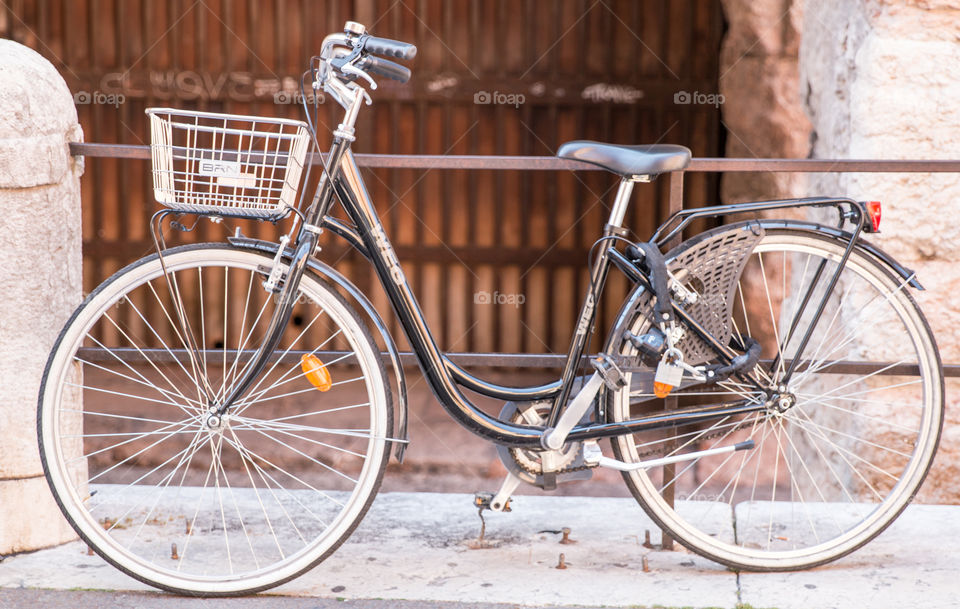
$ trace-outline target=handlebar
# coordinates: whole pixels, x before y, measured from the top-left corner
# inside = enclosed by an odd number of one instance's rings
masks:
[[[413,59],[416,55],[417,49],[415,45],[395,40],[370,36],[365,36],[363,43],[363,50],[376,55],[382,55],[407,60]]]
[[[411,78],[411,70],[387,59],[374,55],[382,55],[407,60],[416,57],[417,49],[415,45],[396,40],[371,36],[366,31],[362,24],[347,21],[343,33],[335,33],[325,37],[320,57],[324,61],[317,83],[328,81],[330,68],[346,82],[351,82],[361,75],[369,80],[367,73],[383,76],[404,83]],[[375,86],[371,79],[371,85]]]
[[[363,70],[404,83],[405,83],[411,78],[411,71],[409,68],[388,60],[372,56],[368,56],[358,63],[358,67]],[[417,49],[414,47],[414,51],[414,55]]]

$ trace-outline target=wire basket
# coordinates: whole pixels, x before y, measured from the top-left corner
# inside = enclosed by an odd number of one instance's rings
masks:
[[[264,219],[282,217],[294,206],[310,138],[303,121],[157,108],[150,108],[145,111],[150,116],[152,169],[155,199],[161,204],[177,211],[200,214]]]

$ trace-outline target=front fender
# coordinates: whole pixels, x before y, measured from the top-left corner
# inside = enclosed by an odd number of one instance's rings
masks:
[[[399,351],[383,320],[367,297],[343,275],[330,266],[310,256],[308,264],[310,270],[341,288],[357,303],[361,306],[370,321],[380,333],[390,357],[397,387],[396,395],[398,407],[396,411],[397,421],[394,437],[404,441],[395,443],[395,456],[402,464],[408,441],[408,411],[405,374],[401,364]],[[244,237],[229,237],[228,242],[236,248],[254,250],[275,256],[279,243]],[[284,258],[289,259],[294,251],[288,247],[284,254]]]

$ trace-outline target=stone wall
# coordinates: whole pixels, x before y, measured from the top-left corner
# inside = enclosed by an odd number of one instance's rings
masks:
[[[804,110],[799,86],[798,59],[802,13],[802,0],[723,0],[723,7],[729,26],[722,47],[720,61],[720,91],[724,97],[722,116],[727,133],[726,156],[740,158],[804,158],[808,155],[811,126]],[[805,175],[798,174],[761,172],[728,174],[722,176],[721,191],[723,201],[728,203],[759,199],[785,197],[799,194],[804,189]]]
[[[800,56],[801,88],[813,127],[813,156],[820,158],[899,159],[960,159],[960,2],[931,0],[927,2],[806,0],[804,10]],[[869,238],[916,272],[927,291],[913,292],[931,324],[945,364],[960,362],[960,304],[955,287],[960,285],[960,239],[952,219],[960,212],[960,176],[953,174],[811,174],[809,194],[838,193],[858,199],[880,199],[883,203],[882,234]],[[923,501],[960,502],[960,382],[947,381],[947,417],[938,458],[919,499]]]
[[[73,538],[73,532],[58,511],[42,473],[35,432],[37,395],[47,356],[64,322],[81,299],[81,226],[79,177],[82,172],[82,160],[75,160],[69,155],[68,142],[82,137],[71,93],[54,67],[34,51],[11,41],[0,40],[0,155],[0,351],[0,555],[52,545]]]

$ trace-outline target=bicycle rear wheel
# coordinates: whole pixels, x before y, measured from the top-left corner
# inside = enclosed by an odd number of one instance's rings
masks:
[[[943,379],[936,343],[904,280],[865,253],[854,250],[819,320],[812,316],[847,244],[810,231],[769,230],[758,240],[736,288],[731,324],[733,341],[749,335],[764,345],[759,374],[765,386],[778,387],[804,333],[813,324],[813,334],[790,381],[778,391],[787,401],[768,404],[762,412],[724,418],[709,424],[687,425],[613,439],[613,449],[618,458],[630,462],[727,446],[752,438],[755,449],[682,461],[671,466],[623,474],[629,489],[648,514],[675,539],[695,552],[734,568],[753,570],[792,570],[823,564],[852,552],[883,531],[901,512],[919,488],[934,458],[943,418]],[[693,385],[675,391],[678,406],[747,400],[764,404],[767,395],[733,378],[718,385]],[[615,422],[662,407],[638,372],[629,387],[610,395],[608,415]],[[624,326],[641,335],[649,327],[644,315],[626,315]],[[626,356],[637,353],[631,344],[618,342],[613,347]],[[698,269],[683,278],[688,289],[696,289]],[[800,304],[813,285],[810,303],[799,316]],[[821,278],[813,281],[822,264]]]
[[[203,244],[171,249],[164,256],[171,284],[167,284],[157,255],[138,261],[115,274],[84,301],[63,330],[49,359],[39,399],[38,426],[41,456],[48,481],[60,507],[79,535],[106,560],[134,577],[158,588],[194,595],[237,595],[263,590],[298,576],[328,556],[354,530],[375,496],[389,457],[392,410],[378,347],[351,308],[326,282],[308,272],[303,278],[290,326],[263,374],[217,426],[209,421],[209,396],[222,399],[241,375],[269,322],[276,299],[262,288],[272,258],[220,244]],[[330,389],[321,393],[303,377],[300,358],[307,353],[319,357],[330,376]],[[201,352],[196,358],[188,346],[188,332]]]

